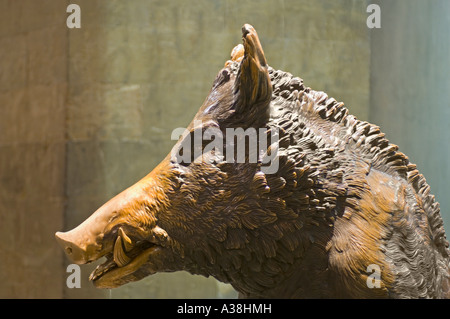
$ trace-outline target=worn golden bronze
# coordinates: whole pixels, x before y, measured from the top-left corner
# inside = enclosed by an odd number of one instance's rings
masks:
[[[233,163],[207,160],[179,163],[169,155],[147,176],[106,203],[75,229],[55,236],[73,262],[84,264],[105,256],[106,260],[89,276],[97,288],[113,288],[155,273],[185,270],[191,273],[214,277],[233,286],[244,297],[281,298],[450,298],[449,250],[438,205],[424,178],[396,145],[391,144],[377,126],[355,119],[341,103],[304,85],[303,80],[268,66],[257,34],[252,26],[246,24],[243,28],[243,44],[233,49],[231,59],[219,73],[208,96],[185,134],[175,145],[175,149],[197,129],[218,128],[225,133],[228,127],[261,128],[279,132],[278,151],[279,169],[273,174],[263,173],[260,162]],[[212,150],[208,152],[209,159],[218,156]],[[379,269],[377,279],[369,269]],[[201,121],[203,127],[194,127],[194,121]]]

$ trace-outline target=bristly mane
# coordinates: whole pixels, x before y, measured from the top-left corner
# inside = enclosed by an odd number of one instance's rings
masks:
[[[435,200],[435,196],[430,194],[430,187],[427,183],[425,178],[417,169],[415,164],[411,163],[406,155],[398,151],[398,146],[390,143],[385,137],[378,126],[359,120],[349,112],[342,102],[338,102],[323,92],[316,91],[304,86],[303,80],[289,73],[269,68],[273,89],[273,103],[279,112],[283,108],[299,116],[300,121],[309,122],[308,128],[313,131],[317,138],[321,138],[328,145],[334,147],[345,147],[352,152],[357,152],[370,162],[372,167],[395,177],[402,178],[410,183],[423,202],[423,209],[426,213],[431,229],[434,242],[441,254],[445,256],[450,255],[440,212],[439,204]],[[331,127],[335,134],[326,136],[313,127],[318,124]],[[283,112],[284,119],[288,112]]]

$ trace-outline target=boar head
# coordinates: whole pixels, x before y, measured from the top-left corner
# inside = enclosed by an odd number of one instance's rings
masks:
[[[287,133],[292,122],[287,121],[277,102],[289,97],[282,95],[288,90],[297,95],[305,89],[301,79],[283,75],[269,67],[256,32],[251,25],[243,25],[243,45],[236,46],[224,67],[217,75],[210,93],[187,129],[175,145],[173,151],[147,176],[106,203],[74,230],[56,233],[56,238],[73,262],[83,264],[105,257],[106,261],[97,267],[90,277],[96,287],[113,288],[158,272],[187,271],[191,273],[214,277],[223,282],[230,283],[242,294],[248,296],[264,296],[264,291],[272,290],[291,276],[307,245],[314,241],[304,225],[307,214],[299,214],[308,204],[308,192],[313,182],[308,176],[308,166],[304,163],[300,148],[287,150],[293,137]],[[180,154],[179,149],[197,132],[204,132],[209,128],[214,128],[226,135],[226,128],[265,129],[268,136],[279,128],[279,142],[268,146],[265,152],[273,154],[278,150],[279,170],[268,175],[263,172],[261,158],[257,161],[227,162],[213,149],[203,152],[201,158],[194,158],[189,163],[181,162],[173,154]],[[245,159],[249,157],[249,151],[246,147]]]

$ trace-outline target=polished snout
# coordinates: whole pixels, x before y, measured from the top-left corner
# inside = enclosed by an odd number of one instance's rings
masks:
[[[55,235],[57,241],[64,250],[64,251],[71,261],[77,264],[84,264],[90,261],[89,255],[87,247],[84,243],[82,245],[75,237],[72,232],[57,232]]]
[[[57,241],[64,250],[67,256],[75,263],[80,264],[84,264],[98,259],[112,249],[114,243],[110,240],[106,240],[107,232],[112,229],[119,215],[123,205],[127,203],[129,195],[125,191],[112,199],[103,205],[81,224],[72,230],[65,232],[57,232],[55,235]]]

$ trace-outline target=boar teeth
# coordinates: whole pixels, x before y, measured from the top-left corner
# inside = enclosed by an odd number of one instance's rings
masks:
[[[122,239],[120,235],[119,235],[116,240],[114,247],[114,254],[113,252],[114,257],[114,261],[117,265],[118,267],[122,267],[126,265],[130,262],[131,258],[126,255],[123,248],[122,243]]]
[[[123,247],[124,245],[125,252],[128,252],[132,250],[133,246],[131,239],[129,238],[123,230],[122,228],[119,228],[119,235],[122,239]]]
[[[110,260],[109,260],[105,263],[97,266],[95,270],[90,274],[89,279],[89,280],[93,281],[100,277],[105,273],[116,266],[116,264],[114,261]]]

